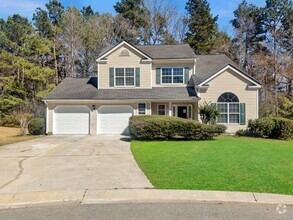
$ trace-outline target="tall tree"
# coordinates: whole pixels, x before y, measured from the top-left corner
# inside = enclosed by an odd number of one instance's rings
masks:
[[[267,47],[269,48],[273,55],[274,70],[273,73],[274,87],[274,91],[273,91],[275,103],[277,103],[278,99],[278,92],[280,84],[280,80],[278,80],[279,75],[282,68],[280,61],[282,53],[282,40],[286,35],[287,30],[285,28],[285,22],[292,12],[293,5],[292,1],[286,0],[266,0],[266,5],[264,9],[264,13],[263,26],[267,33]],[[278,110],[275,114],[278,115]]]
[[[83,30],[82,28],[83,26],[83,20],[79,10],[77,8],[73,7],[69,7],[66,11],[64,15],[62,16],[61,25],[62,30],[59,36],[59,40],[63,43],[60,46],[62,50],[63,54],[63,67],[64,76],[66,77],[67,76],[76,77],[79,75],[78,74],[76,70],[76,65],[78,61],[78,54],[82,44],[81,39],[81,34]]]
[[[85,21],[86,21],[90,18],[94,16],[95,14],[92,8],[90,7],[92,6],[86,6],[88,7],[83,7],[81,11],[81,13]]]
[[[237,48],[237,53],[240,66],[248,72],[250,73],[249,63],[252,55],[258,48],[258,46],[264,39],[264,31],[262,27],[261,22],[262,17],[261,14],[261,10],[252,4],[248,4],[246,0],[243,0],[238,6],[238,7],[234,12],[234,19],[231,20],[232,25],[234,28],[235,36],[233,40]]]
[[[60,32],[60,24],[62,16],[64,13],[64,6],[57,0],[50,0],[49,3],[46,4],[46,8],[47,8],[50,20],[53,25],[53,48],[54,64],[55,68],[56,84],[60,83],[59,82],[58,64],[57,45],[57,39],[58,35]]]
[[[49,39],[52,39],[54,36],[53,24],[51,22],[49,17],[48,12],[38,7],[33,15],[34,26],[35,25],[39,34],[43,37],[45,37]]]
[[[210,52],[215,42],[215,36],[217,32],[217,24],[218,16],[212,17],[211,10],[209,4],[207,0],[188,0],[185,7],[188,13],[188,17],[186,21],[188,25],[188,32],[186,33],[187,41],[197,54],[202,54]]]
[[[138,30],[139,36],[136,36],[136,43],[142,43],[147,44],[148,40],[149,33],[148,32],[149,29],[148,24],[149,16],[150,12],[149,11],[145,5],[144,0],[120,0],[122,1],[116,3],[114,6],[115,11],[124,18],[134,27]],[[129,39],[132,40],[132,41],[135,39]]]
[[[178,24],[180,21],[182,24],[182,17],[178,11],[176,4],[171,2],[167,0],[146,0],[146,6],[149,12],[149,19],[147,20],[148,24],[146,27],[149,29],[146,32],[149,36],[146,37],[147,41],[146,44],[172,44],[176,43],[176,39],[180,41],[178,34],[181,30]]]

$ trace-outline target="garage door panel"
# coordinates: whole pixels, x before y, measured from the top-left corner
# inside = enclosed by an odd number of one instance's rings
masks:
[[[131,117],[133,112],[133,108],[126,106],[119,106],[111,107],[107,106],[103,106],[99,108],[98,113],[98,122],[97,120],[98,126],[98,133],[111,133],[128,134],[129,132],[128,125],[129,121],[129,117]]]
[[[67,106],[61,107],[62,106],[55,108],[54,115],[54,134],[89,134],[89,128],[90,112],[88,108],[86,107]]]

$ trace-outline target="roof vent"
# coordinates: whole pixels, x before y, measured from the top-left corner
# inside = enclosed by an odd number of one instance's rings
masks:
[[[127,49],[123,49],[120,53],[120,56],[130,56],[130,54],[128,50]]]

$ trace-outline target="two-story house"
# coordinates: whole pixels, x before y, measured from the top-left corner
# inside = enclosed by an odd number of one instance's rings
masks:
[[[47,108],[46,131],[50,134],[89,134],[128,133],[128,120],[131,115],[164,115],[184,118],[192,120],[200,120],[197,107],[205,101],[217,104],[221,112],[217,122],[228,126],[228,132],[234,132],[239,129],[246,127],[248,119],[258,118],[258,92],[261,85],[242,71],[234,62],[224,55],[196,55],[188,44],[178,45],[154,45],[148,46],[132,45],[124,41],[119,44],[105,48],[97,60],[98,77],[86,78],[66,78],[44,98]]]

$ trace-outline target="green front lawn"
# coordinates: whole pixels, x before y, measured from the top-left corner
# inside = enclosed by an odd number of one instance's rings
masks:
[[[293,194],[293,141],[283,141],[275,140],[228,136],[219,136],[216,140],[206,141],[131,141],[131,148],[137,162],[146,175],[155,187],[161,189],[184,189],[207,190],[239,191],[260,192],[288,194]]]

